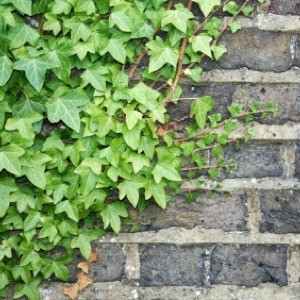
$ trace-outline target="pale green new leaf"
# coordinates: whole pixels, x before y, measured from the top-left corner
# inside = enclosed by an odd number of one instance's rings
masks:
[[[122,9],[114,9],[110,15],[109,20],[109,27],[111,28],[116,25],[121,31],[126,32],[131,32],[132,30],[132,22],[130,18],[126,15],[126,9]]]
[[[178,172],[169,162],[164,162],[157,164],[152,172],[153,175],[156,183],[160,183],[162,178],[165,178],[171,181],[182,181],[182,180],[179,173]]]
[[[199,4],[200,8],[206,18],[210,13],[211,13],[215,6],[221,5],[221,0],[192,0],[195,2]]]
[[[214,103],[213,104],[213,99],[209,96],[205,96],[195,100],[192,104],[191,107],[190,117],[196,116],[195,117],[196,121],[200,129],[203,130],[206,124],[207,118],[207,113],[212,110]]]
[[[223,54],[227,52],[227,49],[225,45],[215,45],[211,47],[212,52],[213,51],[214,56],[216,60],[217,61],[221,60],[220,59],[223,55]]]
[[[210,35],[203,33],[201,34],[196,36],[192,36],[190,39],[191,44],[194,51],[197,52],[199,51],[205,54],[211,58],[212,58],[211,51],[211,46],[210,44],[213,39]]]
[[[153,197],[157,204],[165,210],[167,202],[164,187],[162,184],[157,184],[151,181],[149,181],[145,188],[145,195],[146,199],[151,199],[149,198]]]
[[[2,3],[0,4],[6,4],[11,3],[18,11],[22,13],[30,16],[32,12],[32,1],[30,0],[3,0],[1,1]]]
[[[24,149],[23,149],[16,145],[12,144],[0,150],[0,172],[4,169],[5,169],[9,172],[17,176],[21,176],[21,165],[19,157],[23,155],[25,153]]]

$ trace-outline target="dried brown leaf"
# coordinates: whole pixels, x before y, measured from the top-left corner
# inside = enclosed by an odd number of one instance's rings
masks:
[[[79,284],[77,283],[73,285],[68,287],[65,287],[63,291],[63,294],[70,297],[70,299],[75,300],[76,300],[77,295],[79,288]]]

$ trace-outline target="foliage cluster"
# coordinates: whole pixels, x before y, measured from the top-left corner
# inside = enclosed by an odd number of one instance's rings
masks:
[[[194,178],[200,169],[213,180],[223,170],[228,171],[236,165],[223,159],[224,145],[250,139],[251,131],[237,139],[230,138],[230,133],[238,127],[237,120],[250,122],[256,115],[264,117],[276,110],[272,105],[262,110],[257,104],[246,108],[240,105],[230,107],[231,118],[225,121],[220,114],[213,113],[214,102],[210,96],[193,99],[190,115],[174,121],[167,112],[167,106],[190,99],[181,98],[180,78],[187,77],[199,83],[202,74],[201,62],[205,59],[219,60],[228,49],[219,43],[219,38],[228,29],[234,33],[242,27],[235,18],[240,14],[248,16],[254,8],[246,1],[196,0],[178,4],[163,0],[2,0],[0,7],[0,295],[5,297],[5,288],[12,283],[16,283],[14,298],[25,296],[31,299],[39,299],[37,284],[44,278],[54,276],[67,282],[69,274],[66,264],[71,261],[76,247],[88,259],[91,253],[90,243],[104,233],[107,227],[118,233],[121,229],[121,220],[128,217],[129,206],[142,210],[153,201],[164,209],[174,193],[178,193],[183,177]],[[195,121],[186,128],[184,137],[178,137],[181,122],[187,118]],[[214,165],[208,165],[206,152],[211,152],[214,159]],[[221,11],[230,16],[227,23],[222,23]],[[199,181],[199,190],[205,189]],[[137,69],[143,63],[142,71]]]

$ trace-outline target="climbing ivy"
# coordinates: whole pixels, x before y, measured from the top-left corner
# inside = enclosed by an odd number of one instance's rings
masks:
[[[218,41],[226,30],[237,31],[242,27],[236,17],[241,14],[248,16],[254,8],[249,1],[196,0],[179,3],[163,0],[1,0],[0,5],[0,271],[0,295],[6,297],[6,287],[15,282],[14,298],[27,297],[34,300],[39,298],[38,285],[43,278],[55,277],[68,282],[69,272],[65,264],[72,262],[74,249],[78,249],[87,260],[91,253],[91,242],[103,234],[109,227],[118,234],[123,219],[128,217],[128,210],[132,207],[141,210],[155,201],[162,209],[180,189],[183,179],[206,178],[214,179],[236,167],[235,161],[226,161],[222,153],[226,144],[247,142],[253,132],[247,129],[241,136],[233,138],[229,134],[238,128],[239,121],[251,121],[258,117],[264,118],[276,112],[276,107],[269,105],[261,109],[257,104],[246,107],[239,105],[228,107],[231,117],[225,121],[219,113],[213,113],[214,101],[210,96],[190,99],[181,97],[182,90],[178,82],[184,77],[199,82],[202,74],[201,62],[205,60],[219,60],[228,49]],[[190,115],[177,119],[168,113],[168,109],[180,101],[192,101]],[[198,179],[198,188],[186,191],[190,202],[195,197],[193,191],[203,190],[218,191],[218,185],[208,188]],[[230,17],[222,23],[222,11]],[[196,16],[192,12],[200,9]],[[208,152],[212,159],[208,160]]]

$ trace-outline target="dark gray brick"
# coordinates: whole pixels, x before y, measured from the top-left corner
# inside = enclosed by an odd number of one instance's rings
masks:
[[[140,284],[143,286],[154,286],[199,285],[204,285],[204,265],[205,249],[200,247],[192,246],[185,246],[181,247],[170,245],[151,245],[147,246],[139,246],[140,252],[141,270]]]
[[[245,145],[239,150],[235,150],[233,146],[225,149],[225,156],[228,160],[233,159],[238,162],[238,166],[237,170],[233,170],[228,176],[230,178],[253,178],[274,177],[278,177],[282,176],[283,172],[283,163],[281,157],[281,145],[276,143],[272,144],[260,144],[253,142]]]
[[[300,142],[298,142],[296,146],[295,164],[295,177],[299,179],[300,179]]]
[[[269,232],[281,234],[284,233],[300,233],[300,190],[285,190],[275,191],[259,191],[260,209],[262,213],[260,224],[260,232]]]
[[[279,14],[289,14],[300,15],[300,0],[272,0],[270,5],[269,10],[270,13]]]
[[[121,281],[124,274],[125,262],[126,257],[122,251],[122,245],[117,245],[111,244],[109,245],[97,245],[96,248],[99,254],[99,261],[93,263],[93,264],[89,269],[89,273],[95,282]],[[82,270],[77,268],[77,264],[85,260],[82,255],[78,254],[73,262],[70,267],[70,281],[73,282],[77,281],[76,275]]]
[[[211,270],[210,274],[211,284],[236,285],[253,287],[262,283],[271,282],[282,286],[287,284],[286,264],[287,264],[287,247],[251,245],[242,245],[238,247],[229,245],[227,246],[217,246],[213,251],[211,255]]]
[[[220,195],[216,193],[213,197],[208,197],[207,193],[200,192],[198,198],[193,202],[189,204],[187,202],[184,195],[180,195],[170,202],[165,210],[161,210],[157,205],[152,205],[146,208],[146,209],[141,215],[135,210],[131,211],[131,216],[134,223],[140,224],[140,230],[153,230],[164,229],[172,227],[179,227],[192,228],[196,226],[202,227],[205,229],[220,229],[226,231],[242,231],[246,230],[248,214],[246,205],[247,201],[245,194]]]

